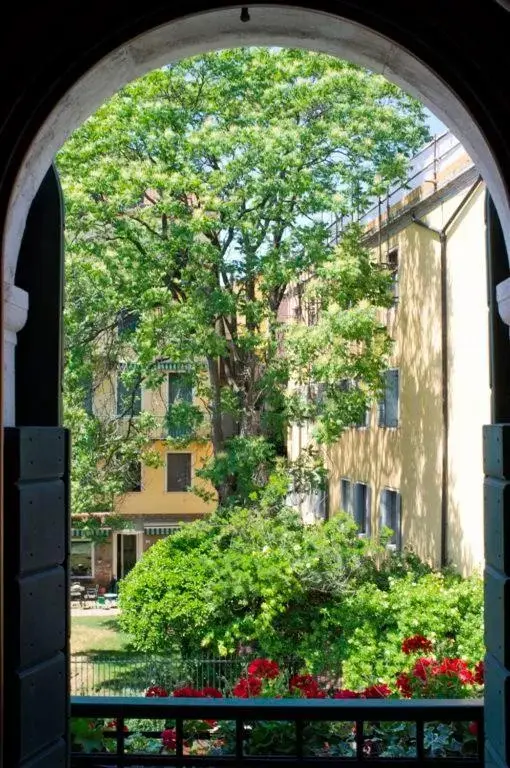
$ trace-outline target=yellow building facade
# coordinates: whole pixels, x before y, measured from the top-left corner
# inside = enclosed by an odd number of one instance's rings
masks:
[[[172,534],[185,524],[201,518],[214,509],[214,488],[196,476],[196,472],[211,455],[211,444],[206,438],[182,447],[182,442],[172,442],[172,435],[163,427],[162,432],[154,435],[153,448],[159,456],[158,467],[139,465],[139,475],[133,478],[132,489],[116,499],[115,513],[123,518],[124,526],[118,530],[105,531],[105,540],[97,544],[87,539],[79,529],[72,529],[71,576],[73,580],[94,583],[106,589],[126,575],[149,547],[162,538]],[[171,370],[172,365],[168,362],[163,384],[156,390],[141,389],[138,409],[154,413],[159,423],[163,424],[180,372]],[[103,416],[112,415],[119,412],[120,390],[118,380],[113,376],[94,397],[93,411]],[[211,501],[207,501],[189,489],[191,485],[200,487],[211,495]]]
[[[410,549],[435,566],[450,564],[465,575],[483,566],[483,514],[482,425],[490,422],[488,307],[479,285],[486,285],[485,190],[469,157],[451,135],[444,136],[440,146],[431,145],[414,166],[414,177],[409,180],[410,191],[403,190],[384,201],[365,217],[365,242],[375,258],[394,272],[396,302],[383,316],[395,345],[386,378],[386,391],[382,402],[371,408],[364,425],[347,429],[336,444],[321,449],[329,478],[328,515],[342,509],[352,513],[364,535],[378,535],[384,525],[394,530],[391,546]],[[294,457],[311,438],[311,429],[295,427],[290,432],[289,454]],[[304,518],[310,517],[310,509],[304,509]]]

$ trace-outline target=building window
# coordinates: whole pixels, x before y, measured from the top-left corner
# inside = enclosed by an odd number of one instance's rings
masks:
[[[186,403],[191,404],[193,400],[193,394],[192,385],[188,375],[179,372],[172,372],[168,374],[168,398],[167,425],[168,435],[173,438],[187,437],[191,432],[190,425],[182,423],[183,412],[181,411],[181,419],[178,418],[179,412],[175,407],[179,403]]]
[[[93,383],[91,374],[84,377],[82,384],[83,388],[83,407],[88,416],[93,416]]]
[[[139,381],[133,384],[127,385],[124,381],[120,372],[117,377],[116,408],[117,416],[135,416],[141,414],[141,382]]]
[[[384,377],[384,391],[382,399],[379,402],[379,426],[393,427],[397,427],[399,422],[399,369],[390,369],[385,372]]]
[[[391,290],[393,297],[394,304],[397,304],[399,299],[399,255],[398,248],[394,248],[387,253],[387,266],[391,276]]]
[[[70,576],[73,578],[92,578],[94,574],[93,563],[93,556],[94,546],[91,540],[71,540],[70,565]]]
[[[371,497],[370,487],[364,483],[357,483],[354,485],[353,504],[353,516],[361,534],[370,535],[370,495]]]
[[[124,337],[135,332],[139,323],[139,313],[135,311],[130,311],[126,309],[123,309],[119,312],[118,317],[117,324],[119,336]]]
[[[397,550],[401,550],[401,496],[399,492],[391,489],[383,489],[381,493],[380,506],[380,522],[381,528],[386,527],[393,531],[392,537],[389,541],[389,545]]]
[[[353,511],[352,482],[346,478],[342,478],[340,482],[341,500],[341,509],[345,512],[352,515]]]
[[[136,460],[129,463],[126,471],[125,484],[125,492],[141,492],[142,488],[142,466],[141,462]]]
[[[191,484],[191,453],[167,453],[167,492],[186,492]]]

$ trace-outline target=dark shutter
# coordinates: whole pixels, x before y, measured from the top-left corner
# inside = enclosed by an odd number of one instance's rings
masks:
[[[167,491],[172,492],[180,492],[187,491],[191,483],[191,454],[187,453],[167,453]]]
[[[393,369],[386,372],[386,426],[391,427],[397,427],[399,420],[399,373],[398,369]]]
[[[137,328],[139,321],[139,314],[134,311],[130,311],[126,309],[122,309],[119,314],[118,319],[118,332],[120,336],[124,336],[133,333]]]
[[[141,462],[134,461],[129,464],[126,475],[125,492],[141,492],[142,468]]]

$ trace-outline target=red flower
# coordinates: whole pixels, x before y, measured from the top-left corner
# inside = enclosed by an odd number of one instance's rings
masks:
[[[176,689],[172,692],[174,697],[199,698],[205,697],[202,690],[195,689],[189,686]]]
[[[456,677],[462,684],[472,684],[474,681],[474,675],[469,669],[465,661],[459,658],[446,658],[433,670],[433,674],[438,675],[444,675],[450,677]]]
[[[315,678],[308,674],[303,675],[294,675],[290,680],[289,685],[289,689],[291,693],[301,692],[306,698],[325,698],[324,692],[320,691],[319,686]]]
[[[233,690],[233,696],[240,698],[249,698],[260,694],[262,687],[262,680],[259,678],[251,675],[247,677],[241,677]]]
[[[474,682],[480,685],[484,684],[484,661],[480,661],[475,665],[475,669],[473,677],[474,678]]]
[[[169,695],[167,690],[161,686],[156,685],[148,688],[145,694],[146,697],[168,697]]]
[[[117,730],[118,727],[117,720],[113,720],[109,722],[108,722],[106,726],[107,729],[113,730]],[[128,726],[124,725],[123,727],[123,731],[125,732],[129,732]]]
[[[333,699],[356,699],[361,697],[359,693],[349,689],[341,689],[334,692],[332,696]]]
[[[163,745],[166,749],[173,750],[176,748],[177,741],[176,728],[171,728],[169,729],[165,729],[161,734]]]
[[[475,721],[471,721],[468,726],[468,730],[471,735],[476,736],[478,735],[478,723]]]
[[[204,687],[201,691],[202,696],[204,697],[219,698],[223,698],[223,694],[217,688],[211,687]]]
[[[277,663],[268,659],[258,658],[251,662],[248,667],[248,674],[264,679],[274,679],[281,673]]]
[[[412,671],[413,675],[418,678],[425,682],[429,673],[430,672],[434,672],[434,669],[437,663],[434,659],[427,658],[425,657],[421,657],[416,661]]]
[[[409,654],[418,651],[431,652],[433,647],[432,643],[429,639],[422,635],[418,634],[411,637],[404,639],[401,646],[402,650],[405,654]]]
[[[403,696],[407,698],[411,698],[412,694],[411,682],[410,677],[407,673],[402,673],[396,677],[396,685],[399,690]]]
[[[384,684],[379,684],[366,688],[362,693],[362,697],[369,699],[384,698],[388,697],[392,692],[388,686]]]

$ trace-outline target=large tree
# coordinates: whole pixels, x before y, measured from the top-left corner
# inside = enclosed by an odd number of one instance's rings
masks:
[[[220,502],[253,498],[278,454],[283,454],[289,420],[314,419],[318,440],[335,440],[346,426],[359,419],[370,399],[378,395],[389,342],[376,308],[389,305],[388,276],[360,246],[358,228],[352,226],[337,247],[328,224],[342,215],[355,218],[371,199],[405,176],[407,160],[427,138],[421,105],[381,77],[341,60],[306,51],[247,48],[211,53],[172,64],[128,85],[95,113],[69,140],[57,158],[66,200],[67,231],[66,394],[68,421],[75,430],[75,483],[81,506],[99,507],[106,502],[101,489],[106,484],[111,499],[123,487],[122,473],[138,451],[150,462],[150,437],[155,427],[149,415],[135,416],[127,396],[122,440],[115,419],[89,419],[81,406],[88,381],[96,391],[122,366],[122,378],[133,404],[139,382],[152,389],[161,384],[163,359],[182,365],[204,407],[198,409],[184,398],[169,408],[168,421],[189,439],[199,434],[212,440],[214,458],[204,471],[216,487]],[[283,309],[292,293],[298,312],[302,307],[305,323],[285,322]]]

